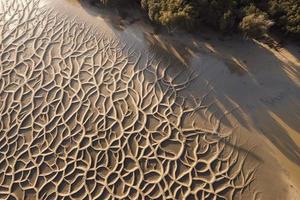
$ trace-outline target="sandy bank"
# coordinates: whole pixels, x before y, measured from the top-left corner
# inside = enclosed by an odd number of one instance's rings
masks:
[[[299,199],[300,175],[300,132],[299,47],[294,45],[275,51],[256,41],[247,41],[237,36],[231,38],[221,37],[206,30],[198,34],[189,34],[175,31],[171,34],[157,33],[136,12],[123,19],[114,11],[92,8],[88,4],[75,1],[42,0],[41,4],[26,0],[2,2],[0,25],[1,34],[0,125],[0,164],[5,172],[0,174],[0,198],[25,199],[108,199],[113,197],[117,199],[194,199]]]

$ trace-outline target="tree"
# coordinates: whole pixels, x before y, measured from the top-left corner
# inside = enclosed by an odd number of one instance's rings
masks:
[[[300,34],[300,1],[298,0],[269,0],[267,5],[266,8],[266,12],[269,14],[270,18],[274,20],[276,26],[287,32],[296,34]]]
[[[292,33],[300,36],[300,0],[234,0],[130,0],[130,2],[139,2],[141,6],[147,13],[151,21],[169,28],[181,26],[180,27],[191,29],[195,23],[205,23],[207,25],[223,32],[229,32],[236,31],[239,27],[248,36],[255,35],[256,38],[260,35],[265,35],[272,25],[288,33]],[[118,6],[128,4],[129,0],[96,0],[105,5],[114,6]]]
[[[142,0],[141,2],[141,6],[148,11],[149,18],[153,21],[168,27],[175,26],[187,26],[194,20],[196,13],[194,8],[192,4],[188,3],[184,0],[167,0],[163,1],[155,0]]]

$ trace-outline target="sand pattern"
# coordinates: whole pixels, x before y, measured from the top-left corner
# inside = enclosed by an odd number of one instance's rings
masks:
[[[240,152],[231,145],[226,145],[229,140],[234,143],[231,135],[220,133],[220,122],[211,130],[196,126],[192,119],[199,111],[205,111],[208,107],[202,99],[194,99],[194,104],[189,104],[180,94],[195,77],[193,73],[179,73],[175,76],[168,72],[169,67],[163,62],[121,43],[115,39],[109,39],[97,31],[80,22],[66,18],[46,9],[40,9],[38,1],[1,1],[0,8],[0,181],[0,199],[234,199],[240,199],[242,194],[254,179],[255,171],[244,168],[247,153]]]

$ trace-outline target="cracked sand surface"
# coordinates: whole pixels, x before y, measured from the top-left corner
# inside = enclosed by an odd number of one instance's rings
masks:
[[[206,112],[209,106],[203,99],[192,98],[193,103],[188,103],[188,99],[181,96],[180,92],[186,89],[191,81],[197,77],[192,73],[181,72],[176,74],[169,72],[171,67],[148,53],[138,51],[115,39],[111,39],[85,24],[59,15],[44,8],[39,8],[39,1],[29,1],[9,0],[0,4],[0,113],[1,117],[0,130],[0,199],[185,199],[238,199],[254,180],[256,168],[245,167],[248,152],[242,152],[227,144],[228,140],[235,145],[236,139],[230,133],[223,133],[220,128],[222,122],[219,120],[212,130],[197,126],[194,120],[198,112]],[[252,191],[255,200],[256,193]]]

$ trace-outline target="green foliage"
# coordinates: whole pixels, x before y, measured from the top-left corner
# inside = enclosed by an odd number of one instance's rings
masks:
[[[271,20],[267,19],[266,15],[262,14],[253,13],[253,14],[248,15],[243,18],[239,25],[241,29],[246,35],[246,36],[256,38],[260,38],[266,35],[268,30],[273,24],[273,23]]]
[[[260,34],[265,34],[273,23],[270,20],[274,21],[274,26],[283,30],[286,32],[300,35],[300,0],[234,0],[131,0],[131,3],[135,1],[140,3],[142,8],[147,12],[150,19],[159,24],[169,27],[178,26],[191,28],[196,23],[204,23],[214,28],[223,32],[235,31],[238,27],[248,35],[252,35],[252,33],[255,29]],[[119,5],[130,0],[101,0],[99,1],[106,5]]]
[[[230,30],[234,27],[236,23],[237,13],[237,9],[236,9],[238,5],[236,1],[230,0],[194,0],[196,6],[195,6],[199,13],[198,14],[198,19],[211,26],[224,32],[228,32]]]
[[[269,0],[268,3],[268,7],[267,5],[266,11],[275,22],[277,26],[288,32],[298,34],[300,34],[300,1],[298,0]]]
[[[179,26],[188,26],[195,18],[195,10],[192,4],[185,2],[187,1],[181,0],[167,0],[163,1],[153,0],[142,0],[141,3],[142,7],[146,9],[148,13],[150,19],[161,24],[169,27],[178,25]]]

